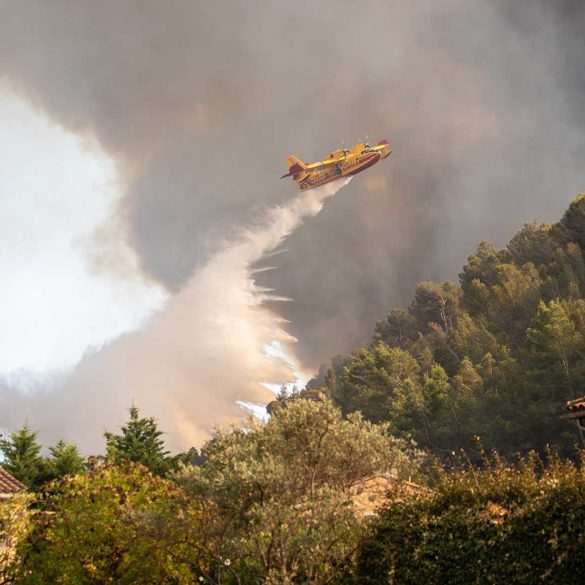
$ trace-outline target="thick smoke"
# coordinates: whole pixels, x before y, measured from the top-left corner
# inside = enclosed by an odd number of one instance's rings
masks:
[[[120,423],[128,406],[134,399],[145,412],[155,413],[169,436],[168,445],[178,449],[201,444],[214,424],[226,424],[242,414],[235,401],[266,402],[273,396],[261,383],[286,383],[294,381],[293,362],[273,357],[266,352],[266,345],[277,341],[286,351],[295,340],[282,327],[282,319],[265,306],[267,302],[281,299],[254,282],[254,265],[268,253],[276,249],[286,237],[302,223],[303,218],[318,214],[325,200],[348,183],[350,179],[341,179],[294,198],[288,205],[274,207],[263,213],[255,225],[222,246],[220,250],[198,269],[185,286],[152,321],[141,330],[121,337],[104,349],[84,359],[70,377],[55,384],[51,391],[23,393],[6,389],[0,393],[0,427],[18,427],[24,418],[47,439],[56,440],[64,435],[90,453],[101,445],[104,426]]]
[[[285,329],[299,339],[297,354],[310,367],[369,339],[373,323],[392,307],[407,302],[416,280],[452,278],[478,240],[488,238],[502,245],[526,219],[556,220],[574,193],[582,191],[585,136],[582,29],[585,20],[582,2],[533,0],[413,0],[332,0],[295,2],[158,0],[117,1],[4,1],[0,29],[0,74],[19,92],[69,130],[92,135],[116,161],[126,190],[115,219],[124,225],[145,273],[172,291],[181,290],[197,266],[204,266],[234,225],[250,222],[262,207],[285,201],[294,187],[278,178],[288,153],[314,161],[345,140],[346,146],[368,133],[372,141],[388,137],[395,154],[352,182],[324,213],[292,235],[276,270],[258,274],[262,284],[295,301],[277,308],[291,322]],[[136,388],[135,401],[150,400]]]

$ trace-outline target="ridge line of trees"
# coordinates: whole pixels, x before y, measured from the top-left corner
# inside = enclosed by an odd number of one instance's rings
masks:
[[[573,200],[558,224],[526,223],[512,238],[506,248],[498,248],[489,242],[481,242],[461,271],[458,284],[451,282],[422,282],[417,285],[409,308],[392,310],[386,318],[376,324],[372,343],[346,356],[336,356],[307,387],[306,394],[316,389],[327,394],[346,414],[360,410],[368,421],[387,422],[393,435],[415,439],[418,445],[443,458],[463,447],[472,457],[479,458],[475,437],[480,436],[483,444],[509,457],[534,450],[543,454],[548,445],[565,456],[575,456],[575,445],[579,439],[573,426],[560,419],[567,401],[585,393],[585,193]]]

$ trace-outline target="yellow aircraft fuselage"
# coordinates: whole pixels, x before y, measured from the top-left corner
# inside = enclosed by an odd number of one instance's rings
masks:
[[[380,160],[390,155],[392,151],[387,140],[381,140],[377,146],[372,147],[366,143],[360,143],[349,149],[338,149],[334,151],[324,160],[316,163],[306,164],[291,154],[286,160],[290,171],[280,178],[292,176],[300,191],[307,191],[343,177],[351,176],[361,172],[375,164]]]

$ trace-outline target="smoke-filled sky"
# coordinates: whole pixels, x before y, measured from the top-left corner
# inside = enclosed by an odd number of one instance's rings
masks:
[[[420,280],[454,278],[479,239],[490,239],[501,245],[527,220],[554,221],[585,183],[585,78],[583,74],[585,10],[578,1],[512,0],[332,0],[288,2],[171,0],[5,1],[0,3],[0,76],[5,87],[65,131],[96,144],[115,167],[119,192],[116,208],[95,235],[87,262],[102,258],[100,269],[120,272],[107,235],[114,232],[134,253],[141,272],[128,277],[165,288],[172,299],[243,226],[252,225],[265,208],[288,201],[296,194],[292,181],[279,180],[290,152],[309,162],[322,158],[333,148],[369,136],[371,143],[388,137],[394,152],[392,156],[358,177],[332,198],[318,216],[306,222],[288,238],[284,251],[265,262],[277,269],[257,274],[257,281],[294,301],[271,306],[290,322],[285,329],[298,340],[294,351],[306,367],[313,367],[370,339],[373,324],[393,307],[407,303],[414,284]],[[180,408],[195,408],[197,395]],[[140,403],[140,389],[131,394]]]

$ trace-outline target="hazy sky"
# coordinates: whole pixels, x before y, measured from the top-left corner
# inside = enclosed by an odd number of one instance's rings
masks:
[[[101,301],[113,291],[129,290],[133,316],[119,325],[129,327],[160,299],[157,284],[173,299],[244,226],[253,226],[265,208],[288,201],[296,194],[292,182],[278,180],[289,152],[311,162],[335,148],[368,135],[372,143],[387,137],[394,151],[392,156],[357,178],[288,238],[284,251],[264,262],[277,269],[256,275],[257,283],[293,300],[273,306],[289,322],[285,329],[298,340],[295,354],[309,368],[370,339],[375,320],[383,318],[391,308],[407,303],[417,280],[454,278],[480,239],[491,239],[501,246],[525,220],[556,221],[573,196],[584,189],[585,130],[583,61],[585,12],[581,2],[533,0],[330,0],[283,3],[264,0],[207,2],[197,0],[3,1],[0,22],[0,76],[13,93],[64,131],[95,144],[102,155],[57,174],[79,178],[81,197],[73,200],[57,184],[42,196],[33,190],[11,202],[14,216],[31,231],[39,214],[30,201],[58,210],[53,226],[67,246],[83,231],[84,248],[60,253],[59,262],[85,261],[85,269],[110,284]],[[19,263],[17,271],[1,273],[15,290],[25,290],[19,279],[36,278],[40,289],[46,286],[41,268],[26,276]],[[14,345],[23,347],[27,329],[25,322],[9,326]],[[16,150],[18,161],[3,164],[22,168],[27,157],[40,160],[32,140],[30,152]],[[22,249],[11,239],[2,254],[14,265]],[[73,207],[80,202],[87,211],[87,225],[79,224]],[[14,301],[2,296],[3,314],[11,314]],[[71,148],[61,160],[88,159]],[[113,319],[101,310],[96,329]],[[1,192],[15,193],[15,184],[9,179]],[[120,292],[120,315],[130,311]],[[63,322],[87,319],[72,312]],[[2,124],[13,116],[2,109]],[[59,279],[69,295],[74,287]],[[103,206],[114,200],[115,208],[109,212]],[[30,301],[42,320],[40,305]],[[112,176],[117,196],[110,193]],[[102,329],[101,340],[113,333]]]
[[[135,272],[121,275],[111,270],[99,272],[90,260],[95,247],[96,230],[100,230],[119,194],[114,165],[97,147],[91,149],[32,109],[4,88],[0,93],[0,207],[3,228],[0,232],[0,349],[0,372],[10,376],[66,369],[75,365],[89,346],[97,346],[140,324],[151,311],[160,307],[165,296],[160,286],[146,282]],[[112,241],[120,262],[136,261],[120,241]]]

